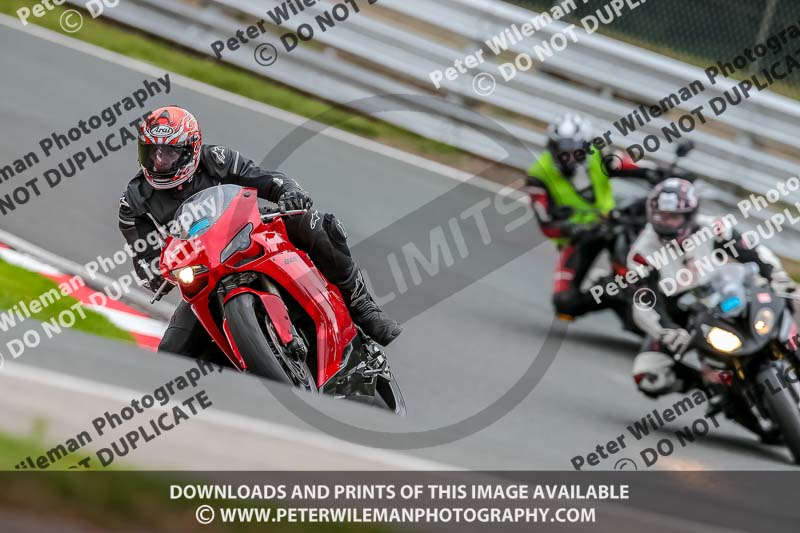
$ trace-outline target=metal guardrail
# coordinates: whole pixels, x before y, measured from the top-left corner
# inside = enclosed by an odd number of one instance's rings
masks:
[[[494,160],[503,160],[520,169],[528,168],[531,157],[507,139],[512,135],[536,151],[544,147],[543,124],[566,110],[578,110],[595,118],[597,127],[611,128],[611,122],[633,110],[630,100],[653,103],[695,79],[705,79],[701,69],[595,34],[579,33],[579,40],[540,65],[536,73],[521,73],[508,84],[500,82],[492,97],[484,98],[472,92],[471,75],[446,84],[435,94],[428,78],[430,71],[451,65],[453,60],[479,47],[483,40],[513,24],[529,20],[534,13],[509,4],[479,0],[383,0],[324,33],[318,31],[311,46],[301,46],[289,53],[282,52],[276,63],[266,68],[253,61],[253,47],[261,42],[278,42],[277,33],[291,30],[334,5],[332,0],[323,0],[279,27],[267,26],[272,32],[234,52],[226,51],[223,60],[341,104],[365,107],[365,103],[351,102],[377,94],[439,96],[460,103],[494,109],[498,118],[514,113],[540,127],[524,127],[505,117],[487,121],[454,105],[437,105],[435,98],[387,97],[396,109],[418,109],[425,113],[381,112],[381,118],[415,132]],[[711,120],[712,127],[690,133],[699,148],[685,165],[699,174],[755,192],[763,192],[797,171],[797,162],[753,147],[754,142],[785,152],[793,150],[794,140],[800,138],[800,103],[775,94],[763,93]],[[104,15],[209,55],[211,41],[228,39],[248,21],[266,20],[264,3],[245,0],[202,0],[199,5],[178,0],[126,0]],[[510,48],[515,52],[530,51],[533,45],[566,26],[563,22],[554,21],[529,39]],[[641,143],[646,134],[657,133],[670,121],[657,119],[624,139],[625,144]],[[717,95],[734,84],[725,79],[681,107],[687,112],[705,95]],[[672,156],[664,150],[647,156],[665,163]],[[490,60],[480,68],[487,72],[498,72]],[[438,36],[425,35],[425,28],[435,28]],[[386,14],[402,19],[402,25],[389,18]],[[407,28],[424,25],[419,31]]]
[[[626,115],[640,103],[653,104],[696,79],[706,80],[703,70],[636,47],[578,29],[579,39],[530,72],[520,72],[509,84],[499,80],[496,90],[488,99],[472,91],[472,72],[434,91],[428,73],[451,66],[454,60],[478,49],[483,41],[513,24],[530,20],[534,13],[506,3],[480,0],[382,0],[324,32],[317,31],[312,41],[286,54],[277,37],[331,8],[336,0],[321,0],[277,28],[266,14],[266,3],[253,0],[126,0],[103,15],[206,55],[211,55],[210,42],[229,39],[236,31],[263,19],[268,33],[234,51],[224,51],[223,61],[323,98],[370,114],[376,111],[374,96],[383,94],[376,117],[419,134],[519,169],[528,169],[534,154],[544,149],[546,123],[565,111],[576,110],[593,117],[598,130],[612,129],[611,122]],[[719,117],[709,117],[709,125],[688,135],[699,148],[681,165],[722,185],[724,190],[715,191],[717,199],[730,202],[734,199],[726,185],[761,194],[797,172],[800,155],[794,149],[795,139],[800,139],[800,102],[769,92],[757,95]],[[555,20],[525,41],[511,46],[512,52],[531,52],[533,46],[566,26]],[[253,58],[255,45],[270,41],[279,49],[279,58],[269,67],[260,66]],[[679,107],[685,112],[732,87],[734,82],[724,80]],[[622,139],[625,144],[641,143],[645,135],[657,132],[670,121],[660,118]],[[670,149],[646,156],[661,163],[672,161]],[[486,53],[487,62],[478,69],[497,74],[496,61]],[[477,105],[492,121],[468,109]],[[80,6],[83,0],[66,0]],[[788,200],[800,201],[800,194]]]

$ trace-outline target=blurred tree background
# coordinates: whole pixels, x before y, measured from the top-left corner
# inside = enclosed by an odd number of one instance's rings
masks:
[[[793,24],[800,24],[800,0],[673,0],[658,2],[641,0],[641,5],[632,11],[625,6],[620,17],[609,25],[601,25],[597,32],[703,67],[715,64],[719,61],[730,61],[744,50]],[[562,20],[578,25],[581,18],[594,13],[607,5],[609,0],[590,0],[585,4],[580,0],[574,0],[578,8]],[[563,0],[509,0],[510,2],[535,11],[544,11]],[[786,80],[793,89],[800,90],[800,79]],[[799,42],[794,46],[786,47],[787,52],[800,48]]]

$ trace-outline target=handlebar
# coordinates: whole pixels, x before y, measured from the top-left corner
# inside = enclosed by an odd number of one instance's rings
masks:
[[[262,211],[261,218],[264,222],[272,220],[282,216],[294,216],[304,214],[309,210],[307,209],[302,209],[286,211],[279,208],[266,208],[261,210]]]
[[[153,297],[150,301],[151,305],[157,301],[160,301],[162,297],[168,293],[171,289],[172,285],[166,280],[164,280]]]

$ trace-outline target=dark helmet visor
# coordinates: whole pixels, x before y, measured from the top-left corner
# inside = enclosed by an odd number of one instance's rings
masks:
[[[658,234],[666,236],[674,235],[678,234],[691,223],[691,213],[681,213],[661,211],[655,211],[651,217],[651,223]]]
[[[139,163],[149,172],[158,176],[172,176],[178,173],[192,158],[192,149],[191,145],[178,145],[146,144],[139,141],[138,150]]]

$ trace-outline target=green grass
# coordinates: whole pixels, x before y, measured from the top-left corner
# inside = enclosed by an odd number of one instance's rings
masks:
[[[177,472],[120,471],[109,468],[99,471],[74,470],[58,473],[59,464],[49,470],[35,473],[22,471],[0,473],[3,489],[0,493],[0,518],[5,509],[20,515],[26,515],[50,524],[65,526],[89,526],[90,530],[115,531],[198,531],[194,513],[197,506],[204,503],[223,505],[227,507],[245,507],[270,505],[263,501],[225,501],[171,500],[169,485],[173,483],[199,483],[205,481],[192,474],[187,475]],[[10,469],[27,456],[36,457],[43,453],[47,446],[37,434],[41,432],[41,427],[30,436],[20,437],[0,432],[0,463]],[[269,531],[315,532],[324,531],[343,533],[356,530],[367,533],[386,533],[391,530],[378,525],[335,524],[269,523]],[[265,524],[222,524],[217,520],[205,529],[211,531],[253,532],[265,530]],[[80,450],[74,453],[82,458],[87,454]],[[270,483],[266,475],[263,482]],[[66,457],[62,462],[70,463]]]
[[[53,281],[41,275],[0,260],[0,310],[8,310],[21,301],[28,305],[32,300],[37,300],[44,294],[53,289],[58,290],[58,285]],[[78,330],[110,338],[132,342],[134,340],[130,334],[116,326],[103,316],[84,307],[83,312],[86,318],[81,318],[81,314],[73,311],[76,321],[72,329]],[[37,314],[33,314],[32,318],[45,322],[57,317],[63,311],[68,310],[79,301],[70,296],[64,296],[45,307]],[[20,328],[28,328],[33,327],[24,325]]]
[[[342,108],[338,108],[323,100],[300,93],[295,90],[268,80],[250,72],[180,48],[150,35],[146,35],[102,19],[92,19],[84,13],[84,24],[81,30],[73,34],[64,33],[59,24],[59,18],[62,12],[74,6],[57,6],[41,18],[31,17],[28,21],[63,34],[151,64],[167,70],[303,116],[310,117],[355,134],[411,151],[451,164],[458,164],[459,160],[472,159],[471,155],[445,144],[422,137],[371,117],[366,117]],[[0,12],[16,17],[16,8],[30,5],[30,0],[0,0]]]
[[[29,455],[34,458],[42,454],[44,451],[37,439],[31,436],[21,437],[14,437],[0,432],[0,470],[13,470],[14,466]]]
[[[31,427],[27,435],[12,435],[0,432],[0,471],[7,470],[17,470],[16,466],[29,456],[35,464],[38,457],[45,455],[53,447],[48,445],[47,430],[48,423],[46,419],[37,417],[32,420]],[[104,468],[95,457],[95,452],[87,446],[65,456],[44,468],[36,471],[54,472],[74,470],[114,470],[119,467],[118,461]],[[91,460],[88,467],[78,464],[88,456]],[[124,464],[121,469],[126,469]],[[18,470],[24,471],[25,467]]]

